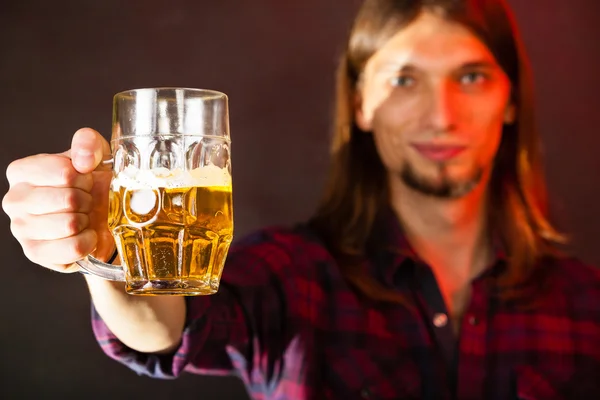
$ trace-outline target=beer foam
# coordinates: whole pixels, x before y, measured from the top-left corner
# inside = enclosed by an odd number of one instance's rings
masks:
[[[142,170],[129,166],[115,176],[112,182],[113,188],[123,187],[136,190],[143,189],[191,187],[231,186],[231,177],[227,170],[213,165],[209,165],[188,171],[180,169],[157,168],[146,170]]]

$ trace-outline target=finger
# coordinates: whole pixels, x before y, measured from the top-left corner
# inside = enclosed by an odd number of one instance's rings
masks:
[[[42,265],[45,267],[52,270],[62,273],[75,273],[81,271],[81,269],[78,264],[74,263],[72,264],[50,264]]]
[[[93,207],[93,199],[91,194],[80,189],[74,188],[38,187],[33,187],[26,184],[22,184],[14,187],[7,193],[3,201],[3,206],[6,213],[12,217],[16,217],[27,214],[40,215],[47,214],[73,212],[80,213],[89,213]]]
[[[11,188],[15,185],[22,183],[26,183],[32,186],[73,187],[77,187],[89,192],[93,185],[93,178],[91,174],[81,174],[74,168],[70,159],[64,154],[40,154],[13,161],[6,170],[6,175]]]
[[[11,230],[14,236],[22,240],[32,240],[36,241],[45,240],[54,240],[66,238],[79,234],[84,230],[89,227],[90,220],[88,215],[83,213],[62,213],[58,214],[38,215],[26,215],[20,218],[16,218],[11,221]]]
[[[72,273],[81,271],[81,268],[76,263],[68,264],[61,264],[41,263],[37,263],[35,264],[40,265],[46,268],[57,272],[64,273]]]
[[[86,229],[76,235],[66,238],[55,240],[24,240],[22,243],[25,254],[30,260],[41,265],[47,265],[51,264],[58,265],[70,265],[77,261],[82,259],[89,254],[96,248],[97,242],[97,235],[95,231],[91,229]]]
[[[96,131],[90,128],[82,128],[74,134],[72,141],[71,149],[69,153],[74,167],[78,172],[84,174],[89,173],[96,169],[101,164],[102,160],[110,158],[111,155],[109,143]]]

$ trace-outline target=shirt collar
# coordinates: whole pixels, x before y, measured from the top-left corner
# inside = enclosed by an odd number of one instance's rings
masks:
[[[391,208],[387,207],[378,213],[373,228],[373,233],[368,248],[368,254],[373,274],[382,280],[386,286],[395,287],[394,283],[414,273],[419,266],[426,266],[412,247],[403,231],[397,216]],[[479,275],[476,280],[492,274],[497,276],[505,268],[507,258],[504,245],[499,234],[493,234],[494,261]]]

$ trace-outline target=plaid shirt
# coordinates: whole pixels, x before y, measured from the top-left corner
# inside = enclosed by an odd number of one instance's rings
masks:
[[[138,353],[124,346],[93,311],[93,328],[98,341],[107,354],[139,373],[159,378],[172,378],[184,373],[238,375],[254,399],[553,399],[598,398],[600,391],[600,272],[573,259],[549,260],[541,265],[536,282],[527,293],[538,300],[533,308],[511,307],[491,297],[484,282],[501,273],[506,264],[501,252],[494,264],[472,283],[472,296],[460,329],[460,337],[454,338],[440,294],[430,269],[413,254],[395,219],[391,218],[380,231],[382,243],[401,251],[381,250],[370,256],[364,267],[385,285],[404,293],[416,307],[370,301],[356,295],[343,278],[334,259],[314,234],[304,226],[291,229],[266,229],[253,234],[231,248],[224,271],[219,292],[213,296],[187,297],[187,323],[181,344],[173,356],[161,356]]]

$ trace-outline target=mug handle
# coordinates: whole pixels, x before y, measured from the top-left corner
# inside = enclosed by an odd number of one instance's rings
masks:
[[[102,262],[90,255],[87,255],[84,259],[76,261],[81,269],[80,273],[89,274],[108,280],[125,282],[125,276],[123,268],[120,266],[115,266],[111,264]],[[115,250],[115,256],[117,253]]]
[[[110,264],[118,255],[118,253],[115,249],[115,252],[108,263],[104,263],[90,255],[87,256],[81,260],[76,261],[80,268],[80,272],[84,274],[89,274],[108,280],[125,282],[125,276],[123,268],[120,266],[115,266]],[[112,158],[102,161],[102,165],[114,164],[113,163],[115,159]]]

